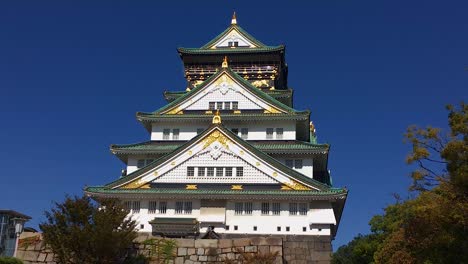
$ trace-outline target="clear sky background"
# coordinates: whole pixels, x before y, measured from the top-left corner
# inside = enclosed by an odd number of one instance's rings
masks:
[[[392,192],[407,196],[410,168],[403,162],[410,148],[402,142],[406,127],[413,124],[447,127],[445,105],[458,103],[468,98],[468,1],[319,1],[264,1],[189,1],[185,2],[153,1],[0,1],[0,208],[10,208],[32,216],[28,226],[36,227],[44,219],[43,211],[52,207],[52,201],[61,201],[67,193],[81,195],[84,185],[101,185],[118,178],[125,164],[110,154],[109,145],[147,141],[150,136],[134,116],[137,111],[152,111],[164,105],[163,90],[182,90],[186,88],[181,61],[175,47],[200,47],[228,27],[233,10],[238,13],[238,24],[262,42],[271,45],[286,44],[290,87],[295,89],[295,109],[311,109],[320,142],[332,144],[329,164],[335,186],[346,186],[350,191],[337,237],[334,243],[335,248],[351,240],[356,234],[369,232],[368,220],[393,201]]]

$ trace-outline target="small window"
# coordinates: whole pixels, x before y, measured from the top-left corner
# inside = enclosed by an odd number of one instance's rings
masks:
[[[217,167],[216,170],[216,176],[219,177],[223,177],[223,167]]]
[[[235,215],[242,215],[243,213],[243,203],[241,202],[236,202],[235,205]],[[237,230],[236,228],[235,230]]]
[[[180,130],[178,129],[173,129],[173,140],[178,140],[179,138],[179,134]]]
[[[295,169],[302,169],[303,165],[303,160],[299,159],[296,159],[295,162]]]
[[[234,168],[230,167],[226,167],[225,169],[226,171],[225,172],[225,176],[228,177],[232,177],[232,169]]]
[[[198,177],[204,177],[205,175],[205,167],[198,167]]]
[[[242,128],[241,131],[241,138],[243,139],[247,139],[248,137],[248,128]]]
[[[238,225],[234,226],[234,230],[238,231],[236,230],[238,230],[238,226],[236,226]]]
[[[293,160],[287,159],[285,162],[286,166],[290,168],[293,168]]]
[[[139,160],[137,162],[137,168],[141,168],[145,166],[145,160],[143,159]]]
[[[210,177],[214,176],[214,169],[216,168],[212,167],[208,167],[207,170],[207,176]]]
[[[215,110],[215,102],[209,102],[209,110]]]
[[[276,128],[276,138],[279,139],[283,139],[283,128]]]
[[[130,201],[125,201],[124,204],[124,208],[129,211],[131,211],[132,207],[132,202]]]
[[[290,231],[290,227],[288,225],[286,228],[287,233],[288,232]]]
[[[231,130],[234,134],[238,135],[239,131],[238,128],[232,128]]]
[[[251,215],[253,210],[252,211],[253,205],[252,207],[252,202],[248,202],[244,203],[244,213],[247,215]]]
[[[263,202],[261,205],[261,214],[264,215],[269,215],[270,209],[270,203],[268,202]]]
[[[233,42],[233,46],[236,47],[238,47],[238,43],[239,45],[238,41],[234,41],[236,42]]]
[[[292,215],[297,215],[298,213],[298,204],[296,203],[290,203],[289,206],[289,214]]]
[[[170,138],[170,129],[163,129],[163,140],[169,140]]]
[[[273,130],[274,132],[273,128],[267,128],[266,131],[266,139],[273,139]]]
[[[236,167],[236,177],[243,177],[243,167]]]
[[[306,232],[308,230],[306,229],[308,228],[304,227],[302,228],[303,232]]]
[[[217,102],[217,106],[216,109],[221,110],[222,110],[223,106],[223,102]]]
[[[281,226],[277,226],[277,230],[278,232],[281,231]]]
[[[231,102],[224,102],[224,108],[225,110],[229,110],[231,107]]]
[[[307,215],[308,210],[307,203],[299,203],[299,214],[302,215]]]
[[[233,42],[231,41],[228,42],[228,47],[233,47]]]
[[[232,102],[232,110],[238,110],[238,102]]]
[[[140,201],[133,201],[132,213],[140,213]]]
[[[257,226],[253,226],[253,231],[257,231]]]
[[[163,201],[162,200],[159,204],[159,214],[166,214],[167,208],[167,202]]]
[[[191,201],[188,201],[184,202],[184,214],[192,214],[192,203]]]
[[[178,214],[182,214],[183,212],[184,206],[184,202],[180,201],[177,201],[175,207],[175,213]]]
[[[144,229],[144,224],[140,224],[140,229]]]
[[[193,167],[187,167],[187,175],[188,177],[192,177],[195,176],[195,168]]]
[[[197,128],[197,135],[202,133],[204,130],[203,128]]]
[[[150,214],[155,214],[157,209],[157,201],[149,201],[148,212]]]
[[[229,230],[230,228],[229,224],[228,226],[227,224],[225,227],[225,230]]]
[[[276,202],[272,204],[272,211],[273,215],[280,215],[281,209],[281,204],[277,202]]]

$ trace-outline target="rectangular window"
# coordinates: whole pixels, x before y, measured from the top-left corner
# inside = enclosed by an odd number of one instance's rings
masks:
[[[302,169],[303,165],[303,160],[299,159],[296,159],[295,162],[295,169]]]
[[[217,102],[217,104],[216,109],[221,110],[222,110],[223,106],[223,102]]]
[[[195,176],[195,168],[193,167],[187,167],[187,175],[188,177],[192,177]]]
[[[223,167],[217,167],[216,170],[216,176],[219,177],[223,177]]]
[[[214,169],[216,168],[212,167],[208,167],[207,170],[207,176],[210,177],[214,176]]]
[[[162,201],[160,202],[159,203],[159,214],[166,214],[167,208],[167,202],[163,201]]]
[[[155,214],[157,209],[157,201],[149,201],[148,212],[150,214]]]
[[[191,201],[188,201],[184,202],[184,214],[192,214],[192,203]]]
[[[163,129],[163,140],[169,140],[170,138],[170,129]]]
[[[238,128],[232,128],[231,130],[234,134],[238,135],[239,131]]]
[[[253,231],[257,231],[257,226],[253,226]]]
[[[182,214],[184,210],[184,202],[180,201],[176,201],[175,209],[175,213],[178,214]]]
[[[251,215],[253,210],[252,202],[245,202],[244,205],[244,214],[249,215]]]
[[[228,42],[228,47],[232,47],[233,46],[233,42],[231,41]]]
[[[276,138],[279,139],[283,139],[283,128],[276,128]]]
[[[243,177],[243,167],[236,167],[236,177]]]
[[[200,177],[204,177],[205,175],[205,167],[198,167],[198,176]]]
[[[266,131],[266,139],[273,139],[273,133],[274,129],[272,128],[267,128]]]
[[[230,167],[226,167],[225,170],[225,176],[228,177],[232,177],[232,169],[234,168]]]
[[[279,226],[277,226],[277,231],[281,231],[281,227]]]
[[[289,214],[292,215],[297,215],[298,213],[298,204],[296,203],[290,203],[289,206]]]
[[[215,110],[215,102],[209,102],[209,110]]]
[[[234,41],[236,42],[233,42],[233,46],[236,47],[238,47],[238,43],[239,45],[238,41]]]
[[[179,138],[179,134],[180,130],[178,129],[173,129],[173,137],[172,135],[173,140],[178,140]]]
[[[202,133],[204,130],[203,128],[197,128],[197,135]]]
[[[285,162],[286,166],[292,168],[293,168],[294,164],[293,166],[293,160],[287,159]]]
[[[243,139],[247,139],[248,137],[248,128],[242,128],[241,131],[241,138]]]
[[[132,213],[140,213],[140,201],[133,201]]]
[[[228,225],[226,225],[225,228],[225,230],[229,230],[230,226]]]
[[[243,213],[243,203],[241,202],[236,202],[235,205],[235,215],[242,215]]]
[[[286,228],[287,233],[288,232],[290,231],[290,227],[288,225]]]
[[[261,214],[264,215],[269,215],[270,209],[270,203],[268,202],[263,202],[261,205]]]
[[[281,209],[281,204],[277,202],[273,202],[275,203],[272,203],[272,214],[275,215],[280,215]]]
[[[225,110],[229,110],[231,107],[231,102],[224,102],[224,108]]]
[[[238,110],[238,102],[232,102],[232,110]]]
[[[139,160],[137,162],[137,168],[141,168],[145,166],[145,160],[143,159]]]
[[[299,214],[302,215],[307,215],[308,210],[307,203],[299,203]]]
[[[132,202],[130,201],[125,201],[124,204],[124,208],[129,211],[131,211],[132,207]]]

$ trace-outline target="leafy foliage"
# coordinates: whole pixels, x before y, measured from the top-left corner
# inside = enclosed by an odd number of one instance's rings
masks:
[[[177,242],[174,240],[168,239],[162,238],[164,239],[149,239],[144,241],[143,243],[144,245],[148,245],[150,246],[150,250],[149,259],[151,260],[155,259],[158,260],[158,263],[169,263],[175,259],[176,255]]]
[[[422,129],[414,126],[410,127],[405,135],[406,139],[412,146],[412,150],[407,159],[407,164],[417,164],[416,168],[411,175],[413,181],[409,191],[416,191],[418,195],[413,199],[400,201],[385,208],[383,215],[376,215],[370,220],[371,235],[357,237],[347,245],[340,247],[333,257],[333,263],[468,263],[468,256],[466,252],[468,245],[468,182],[468,106],[462,103],[458,109],[452,106],[447,107],[449,112],[448,119],[450,130],[446,136],[441,133],[441,129],[430,127]],[[363,252],[362,248],[369,249]]]
[[[12,257],[0,257],[0,264],[22,264],[24,263],[20,260],[16,258]]]
[[[115,200],[102,200],[99,205],[92,201],[89,197],[84,196],[82,197],[67,197],[63,203],[55,203],[55,207],[49,212],[45,212],[47,221],[40,224],[40,229],[42,230],[45,242],[55,254],[57,262],[62,263],[71,264],[78,263],[82,264],[95,263],[122,263],[127,254],[127,250],[132,244],[137,235],[135,231],[136,223],[127,217],[128,211],[124,209],[119,201]]]

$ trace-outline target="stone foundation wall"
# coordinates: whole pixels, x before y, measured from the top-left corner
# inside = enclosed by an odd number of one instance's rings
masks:
[[[240,263],[243,254],[251,253],[260,255],[266,255],[277,252],[277,257],[274,263],[301,264],[312,263],[321,264],[330,263],[331,257],[331,244],[330,237],[288,236],[273,236],[269,237],[253,237],[222,239],[172,239],[178,244],[174,251],[174,260],[170,263],[179,264],[224,263],[230,259],[235,263]],[[23,260],[25,264],[56,264],[53,253],[45,246],[39,233],[36,237],[32,236],[26,242],[22,241],[18,250],[17,257]],[[140,235],[135,242],[132,251],[133,253],[148,256],[154,251],[151,250],[152,246],[147,243],[149,239],[161,239],[145,235]],[[158,263],[157,259],[150,262],[151,264]]]

